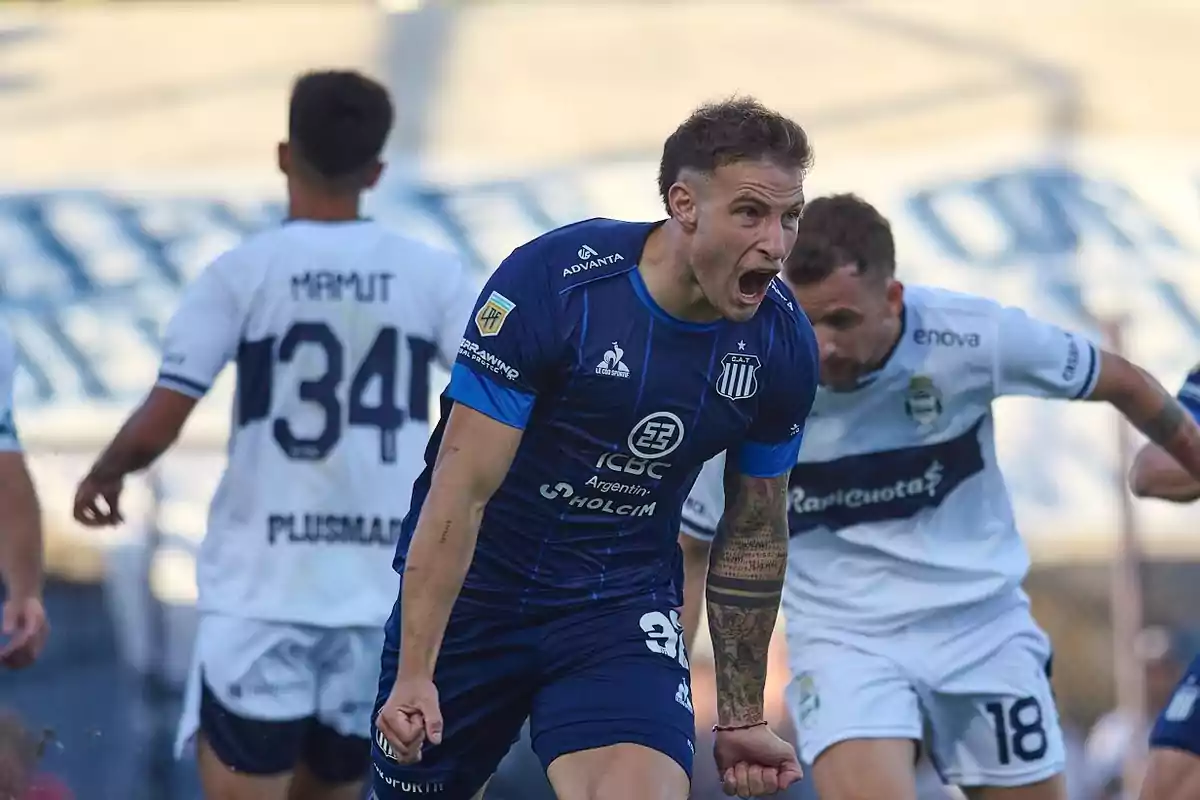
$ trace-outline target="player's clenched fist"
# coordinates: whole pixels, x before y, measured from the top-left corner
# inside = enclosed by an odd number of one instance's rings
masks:
[[[411,679],[398,675],[389,696],[376,717],[376,726],[393,748],[396,760],[402,764],[411,764],[420,761],[422,747],[426,741],[433,745],[439,744],[442,738],[443,722],[440,712],[436,687],[431,679]]]
[[[119,501],[123,487],[123,478],[119,477],[114,478],[99,474],[94,470],[80,482],[73,504],[74,518],[83,525],[90,527],[114,526],[123,523],[123,518],[119,506]]]
[[[786,789],[804,776],[794,748],[764,725],[755,727],[731,731],[718,731],[714,747],[714,755],[726,795],[748,798],[774,794]]]

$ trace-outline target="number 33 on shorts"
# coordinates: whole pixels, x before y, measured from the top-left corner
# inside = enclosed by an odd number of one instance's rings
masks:
[[[654,611],[643,614],[640,619],[640,627],[646,635],[645,645],[651,652],[660,654],[676,662],[685,671],[675,691],[675,701],[685,709],[689,714],[694,715],[689,679],[690,667],[683,638],[683,627],[677,611],[671,610],[668,615],[660,611]]]
[[[685,670],[690,669],[683,639],[683,627],[677,611],[671,610],[668,615],[660,611],[654,611],[643,614],[640,620],[641,629],[647,634],[646,645],[649,650],[677,660]]]

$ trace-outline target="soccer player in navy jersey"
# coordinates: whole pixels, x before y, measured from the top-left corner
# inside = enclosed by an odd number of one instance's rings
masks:
[[[794,749],[764,726],[763,697],[768,645],[776,618],[786,559],[785,489],[817,382],[815,338],[789,291],[775,278],[794,241],[811,154],[806,134],[797,124],[751,100],[736,99],[698,109],[665,141],[658,184],[669,218],[653,224],[593,219],[558,229],[515,250],[488,280],[467,328],[395,559],[403,587],[388,627],[377,703],[374,790],[379,799],[433,796],[445,800],[477,798],[528,716],[533,745],[560,799],[683,800],[689,793],[695,734],[688,665],[678,615],[682,574],[676,537],[684,498],[704,460],[729,448],[731,502],[713,549],[707,592],[717,671],[719,724],[715,753],[728,794],[770,795],[801,777]]]
[[[1150,736],[1150,757],[1140,796],[1141,800],[1186,800],[1200,795],[1200,668],[1200,656],[1191,661],[1170,702],[1160,712]],[[1130,474],[1130,485],[1135,495],[1187,504],[1200,498],[1200,483],[1161,446],[1150,441],[1139,451]],[[1200,422],[1200,363],[1189,374],[1178,394],[1179,405]]]

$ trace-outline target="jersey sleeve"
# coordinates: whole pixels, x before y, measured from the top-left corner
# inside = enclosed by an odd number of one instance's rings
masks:
[[[0,452],[18,452],[22,450],[14,418],[14,390],[16,366],[16,348],[7,330],[0,329]]]
[[[529,245],[515,250],[493,273],[476,300],[459,346],[447,393],[450,398],[511,427],[524,429],[539,393],[553,369],[562,341],[557,332],[559,315],[549,281],[549,271]]]
[[[156,385],[198,399],[204,396],[227,363],[235,356],[244,324],[245,309],[234,290],[237,284],[233,279],[234,266],[230,255],[226,254],[207,267],[185,290],[178,308],[166,327],[163,342],[163,355]]]
[[[478,288],[472,278],[470,270],[460,262],[455,262],[456,271],[449,292],[444,299],[438,320],[436,333],[439,358],[445,368],[450,369],[454,364],[463,339],[463,330],[475,308]]]
[[[767,362],[771,371],[763,377],[764,395],[759,402],[758,412],[736,454],[738,470],[743,475],[760,478],[773,478],[788,473],[795,466],[802,440],[804,426],[815,397],[819,372],[818,355],[815,334],[807,319],[802,317],[797,324],[790,316],[779,325],[795,325],[795,331],[775,331],[772,357]]]
[[[995,388],[997,396],[1014,395],[1044,398],[1081,399],[1088,397],[1095,387],[1099,374],[1100,350],[1083,336],[1034,318],[1018,308],[1002,307],[998,311],[997,340],[995,352]]]
[[[725,454],[721,453],[704,464],[693,487],[684,503],[681,520],[681,530],[686,534],[698,539],[709,541],[715,537],[717,526],[724,509],[724,484]]]
[[[1197,364],[1188,375],[1177,396],[1180,402],[1199,423],[1200,421],[1200,364]]]

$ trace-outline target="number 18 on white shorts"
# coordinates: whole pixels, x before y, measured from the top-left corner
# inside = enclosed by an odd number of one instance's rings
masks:
[[[1000,620],[968,630],[919,631],[911,628],[895,636],[860,636],[811,632],[789,635],[789,655],[793,677],[788,689],[788,701],[795,720],[802,759],[811,764],[823,752],[839,742],[857,739],[897,738],[924,741],[929,757],[945,783],[963,787],[985,786],[1008,787],[1033,784],[1056,775],[1064,769],[1064,745],[1049,675],[1051,652],[1048,639],[1022,608],[1021,619]]]

